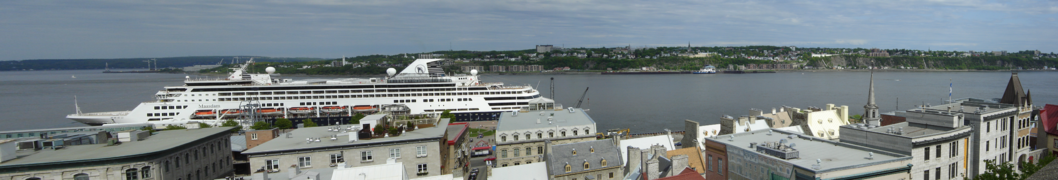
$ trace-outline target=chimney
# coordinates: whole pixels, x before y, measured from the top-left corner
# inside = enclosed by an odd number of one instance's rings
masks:
[[[657,159],[649,159],[651,160],[647,161],[644,170],[645,170],[645,174],[647,174],[647,179],[657,179],[662,177],[659,177],[660,173],[659,160]]]
[[[671,168],[669,168],[670,171],[669,176],[673,176],[680,173],[683,170],[688,167],[689,167],[689,156],[687,155],[676,155],[678,156],[673,156],[671,159]]]
[[[299,174],[301,174],[300,167],[296,165],[292,165],[292,166],[288,168],[287,175],[288,175],[288,179],[292,179],[298,175]]]
[[[252,176],[252,180],[269,180],[268,175],[269,174],[265,171],[265,167],[263,165],[261,168],[254,172]]]
[[[636,148],[632,146],[628,146],[626,147],[627,151],[627,161],[626,168],[628,168],[625,172],[630,171],[635,169],[642,165],[642,153],[639,148]]]
[[[772,113],[770,114],[776,114],[776,108],[772,108]]]

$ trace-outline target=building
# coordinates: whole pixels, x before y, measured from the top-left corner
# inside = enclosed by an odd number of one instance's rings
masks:
[[[841,132],[842,136],[841,142],[865,146],[908,155],[912,155],[911,179],[920,180],[935,179],[961,179],[966,177],[971,162],[969,158],[972,152],[968,145],[973,141],[972,137],[973,131],[972,127],[963,124],[964,120],[962,114],[933,110],[916,110],[904,112],[898,112],[898,116],[905,117],[908,121],[884,126],[865,124],[855,124],[843,126]],[[977,175],[971,172],[970,175]]]
[[[1006,88],[998,103],[1015,105],[1017,113],[1013,119],[1007,121],[1004,126],[1009,126],[1014,129],[1009,134],[1009,142],[1012,148],[1011,157],[1007,160],[1017,160],[1018,164],[1027,160],[1027,158],[1035,155],[1031,146],[1032,142],[1030,142],[1031,138],[1032,122],[1036,120],[1033,115],[1036,111],[1033,105],[1030,91],[1024,91],[1021,85],[1017,72],[1013,72]]]
[[[526,71],[539,72],[544,70],[543,66],[541,65],[529,65],[527,66],[526,67]]]
[[[265,130],[251,130],[245,131],[245,149],[251,149],[259,145],[269,141],[279,136],[280,130],[276,128]]]
[[[706,170],[705,162],[706,162],[702,155],[702,149],[696,146],[693,146],[672,150],[665,152],[669,159],[676,159],[676,156],[687,156],[687,168],[689,168],[701,177],[705,174]]]
[[[651,180],[666,177],[673,176],[679,173],[688,166],[689,157],[685,154],[675,155],[669,155],[670,150],[666,150],[667,148],[660,145],[653,145],[647,148],[638,148],[630,146],[623,148],[627,154],[624,154],[628,160],[624,169],[626,179]]]
[[[442,174],[450,174],[456,170],[460,170],[464,173],[468,173],[470,169],[468,169],[470,157],[470,147],[468,146],[469,138],[469,130],[468,123],[462,122],[460,123],[456,123],[448,124],[446,132],[447,139],[445,148],[448,148],[448,161],[444,164],[445,169],[442,169]]]
[[[467,73],[471,72],[472,70],[476,70],[480,72],[484,72],[484,70],[485,70],[483,66],[461,66],[461,71]]]
[[[862,120],[867,123],[871,125],[881,125],[881,119],[878,106],[875,103],[873,80],[873,67],[871,71],[868,98],[868,102],[864,107],[866,112],[862,116]]]
[[[499,65],[492,65],[490,66],[489,67],[489,71],[492,72],[506,72],[505,66]]]
[[[736,118],[726,115],[721,117],[721,130],[719,134],[731,134],[765,129],[769,129],[768,122],[767,124],[768,119],[761,117],[753,116],[755,117],[745,116],[741,116],[736,119]]]
[[[705,180],[705,177],[702,176],[698,174],[695,169],[689,168],[691,167],[685,167],[679,174],[672,176],[661,178],[656,179],[659,180]]]
[[[161,131],[152,136],[142,136],[130,139],[132,141],[115,143],[120,136],[100,140],[108,143],[59,147],[51,149],[26,149],[18,150],[14,143],[18,140],[0,140],[0,179],[5,180],[84,179],[158,179],[163,180],[196,179],[211,179],[220,178],[231,173],[230,128],[206,128],[190,130],[175,130]],[[9,159],[12,154],[19,157]]]
[[[55,138],[59,135],[64,134],[70,135],[83,134],[96,134],[99,132],[116,132],[132,130],[140,130],[148,127],[152,127],[152,124],[148,123],[143,123],[141,124],[127,124],[119,125],[97,126],[89,126],[73,127],[59,128],[37,129],[20,130],[0,131],[0,140],[5,139],[44,139]],[[94,140],[87,144],[95,144],[100,142]]]
[[[596,124],[587,113],[579,109],[572,109],[565,110],[548,110],[532,111],[524,113],[514,112],[501,112],[497,125],[495,135],[497,158],[494,163],[502,167],[545,161],[544,155],[549,140],[550,145],[555,145],[595,140]]]
[[[1058,105],[1050,104],[1046,104],[1043,109],[1039,110],[1040,119],[1038,122],[1039,131],[1037,137],[1038,149],[1046,149],[1048,153],[1054,156],[1058,156]]]
[[[527,71],[526,66],[522,65],[511,65],[507,67],[507,71],[514,72],[518,72]]]
[[[552,51],[553,47],[553,45],[536,45],[536,49],[537,53],[546,53]]]
[[[933,106],[927,105],[920,108],[910,110],[908,111],[936,112],[960,114],[965,121],[963,123],[973,127],[972,140],[970,144],[970,174],[981,174],[985,172],[986,160],[994,160],[1001,163],[1009,162],[1014,155],[1012,145],[1012,129],[1010,121],[1014,120],[1017,114],[1018,108],[1010,104],[1005,104],[990,102],[985,100],[975,99],[967,99],[957,100],[953,103]]]
[[[617,145],[612,138],[607,140],[598,140],[577,142],[551,145],[549,149],[546,162],[548,167],[550,179],[555,180],[587,180],[591,179],[598,180],[602,180],[623,179],[622,171],[621,154]]]
[[[826,104],[824,108],[814,107],[810,107],[806,109],[788,108],[785,110],[790,112],[795,124],[801,126],[804,133],[820,138],[831,140],[839,139],[840,135],[839,131],[841,126],[847,125],[849,124],[848,117],[849,117],[848,110],[849,110],[848,106],[843,105],[838,107],[833,104]]]
[[[706,139],[707,153],[707,179],[867,179],[905,179],[910,178],[908,172],[911,168],[912,160],[911,156],[889,151],[846,143],[833,141],[817,137],[769,129],[719,136]]]
[[[405,172],[415,172],[415,177],[423,177],[443,174],[447,168],[444,163],[449,161],[447,127],[432,127],[415,129],[396,136],[372,137],[363,133],[358,126],[322,126],[297,129],[284,134],[277,138],[243,152],[248,157],[252,168],[261,168],[270,172],[276,172],[286,167],[295,166],[302,169],[331,168],[343,163],[350,167],[367,166],[385,164],[387,159],[392,158],[397,162],[402,162],[405,166]]]
[[[634,138],[630,139],[617,139],[619,143],[617,144],[621,147],[621,154],[626,155],[630,154],[629,148],[648,149],[656,147],[660,147],[663,151],[675,150],[675,144],[674,139],[671,134],[671,132],[666,132],[665,134],[652,136]],[[623,164],[629,164],[629,159],[627,159],[627,156],[621,156]]]

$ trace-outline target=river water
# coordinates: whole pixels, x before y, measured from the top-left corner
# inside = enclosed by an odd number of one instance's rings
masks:
[[[822,107],[829,103],[850,106],[850,114],[862,114],[867,98],[870,72],[785,72],[761,74],[718,74],[698,75],[682,74],[660,75],[481,75],[485,82],[503,82],[509,85],[530,85],[538,88],[543,96],[551,97],[549,78],[555,77],[555,100],[568,107],[576,104],[586,88],[590,88],[582,105],[597,123],[599,129],[631,128],[633,133],[656,132],[666,129],[682,130],[685,118],[705,124],[718,123],[722,115],[738,116],[747,114],[750,107],[768,111],[785,105],[802,108],[810,106]],[[74,96],[83,112],[115,111],[132,109],[141,102],[153,100],[153,95],[167,85],[181,85],[185,74],[119,73],[102,73],[98,70],[74,70],[70,71],[22,71],[0,72],[0,131],[21,129],[84,126],[64,118],[68,114],[74,113]],[[901,109],[905,110],[924,103],[940,104],[948,99],[949,83],[952,83],[952,98],[957,99],[970,97],[984,99],[1000,98],[1010,78],[1010,72],[874,72],[876,100],[883,113]],[[1038,106],[1049,103],[1058,105],[1058,72],[1020,72],[1019,76],[1025,89],[1031,90],[1034,103]],[[282,78],[337,78],[342,76],[301,76],[291,75]]]

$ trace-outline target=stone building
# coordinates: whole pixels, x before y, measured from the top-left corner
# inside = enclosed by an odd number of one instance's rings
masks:
[[[624,179],[622,172],[621,153],[613,138],[606,140],[585,141],[563,144],[559,144],[550,146],[547,157],[547,162],[550,179],[555,180],[601,180]]]
[[[443,174],[450,174],[458,169],[464,173],[469,173],[468,165],[469,167],[470,153],[470,147],[468,146],[469,138],[469,128],[468,123],[464,122],[456,123],[448,124],[446,132],[447,141],[445,146],[448,150],[448,161],[444,162]]]
[[[634,178],[649,180],[672,176],[679,174],[684,169],[689,167],[689,155],[678,155],[672,156],[668,155],[669,150],[665,147],[661,145],[655,145],[648,148],[639,148],[628,146],[626,154],[628,161],[624,169],[625,177],[643,177],[641,178]]]
[[[968,146],[973,140],[971,136],[973,132],[972,127],[963,124],[964,120],[962,114],[929,110],[921,111],[896,112],[898,116],[906,117],[906,122],[897,123],[885,126],[881,126],[866,124],[854,124],[841,127],[841,142],[855,144],[905,154],[912,155],[911,179],[917,180],[922,179],[960,179],[967,177],[969,157],[973,151]]]
[[[250,149],[264,143],[269,141],[279,136],[280,130],[276,128],[265,130],[250,130],[245,132],[245,141],[246,149]]]
[[[360,129],[350,126],[323,126],[319,127],[302,128],[286,133],[275,139],[243,152],[249,159],[251,166],[254,170],[263,169],[269,172],[276,172],[284,170],[288,167],[298,167],[302,169],[331,168],[343,163],[350,167],[386,164],[387,159],[392,159],[405,165],[405,172],[413,173],[419,177],[430,176],[444,174],[445,164],[449,159],[448,141],[446,127],[434,127],[422,128],[404,132],[400,135],[377,138],[362,138],[356,133]]]
[[[51,149],[32,149],[18,150],[9,142],[0,142],[0,161],[0,180],[78,180],[101,179],[111,180],[146,179],[169,180],[193,180],[221,178],[232,172],[232,157],[229,137],[231,128],[205,128],[190,130],[175,130],[161,131],[152,136],[139,137],[127,142],[69,146]],[[7,159],[8,155],[17,155],[19,158]]]
[[[904,154],[842,142],[838,142],[798,133],[792,133],[781,130],[769,129],[706,138],[707,154],[707,179],[868,179],[908,179],[912,161],[912,157]]]
[[[1037,120],[1033,114],[1036,113],[1036,109],[1033,105],[1030,91],[1026,91],[1022,87],[1017,72],[1013,72],[1002,97],[999,102],[1003,104],[1010,104],[1015,106],[1017,113],[1014,118],[1005,123],[1014,129],[1010,133],[1009,143],[1012,148],[1011,153],[1010,160],[1015,160],[1019,164],[1028,160],[1028,157],[1037,156],[1033,151],[1031,139],[1032,123]]]
[[[986,169],[986,164],[985,160],[993,160],[1003,163],[1010,162],[1015,153],[1012,140],[1014,131],[1012,125],[1018,113],[1019,108],[1009,104],[996,103],[985,100],[971,98],[967,99],[957,100],[953,103],[933,106],[927,105],[917,109],[907,110],[910,112],[927,112],[962,115],[963,123],[973,127],[973,131],[970,143],[970,152],[969,173],[974,175],[984,173]]]
[[[525,113],[513,112],[505,112],[501,113],[498,121],[495,135],[496,147],[496,164],[501,167],[545,161],[544,152],[547,147],[547,141],[554,145],[595,140],[596,124],[588,115],[580,109],[571,109],[564,110],[550,110],[530,111]]]

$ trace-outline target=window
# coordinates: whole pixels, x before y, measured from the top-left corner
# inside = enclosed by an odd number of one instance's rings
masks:
[[[537,133],[538,137],[538,139],[542,139],[542,133]]]
[[[718,157],[716,158],[718,159],[717,166],[718,172],[723,172],[723,168],[724,166],[722,158]],[[722,174],[724,173],[719,173]]]
[[[343,160],[342,154],[330,154],[330,161],[332,164],[336,164],[342,162],[344,162],[344,158]]]
[[[937,145],[935,146],[936,150],[936,158],[940,159],[939,158],[941,157],[942,153],[942,147],[941,145]]]
[[[986,146],[985,144],[986,152],[990,150],[990,144],[989,146],[990,142],[988,141],[986,141]]]
[[[365,161],[373,161],[372,152],[370,151],[361,151],[362,159],[360,160]]]
[[[266,167],[270,170],[279,170],[279,160],[266,160]]]
[[[930,158],[930,147],[925,147],[924,150],[924,156],[925,154],[924,158],[925,160],[929,160]]]
[[[577,136],[578,135],[578,131],[574,131],[576,130],[572,131],[574,136]]]
[[[554,133],[553,132],[549,132],[549,138],[554,138]],[[1056,141],[1058,141],[1057,139]]]
[[[590,166],[588,162],[584,162],[583,164],[584,170],[586,170],[590,168]]]
[[[991,129],[990,122],[986,122],[986,132],[990,132]]]
[[[417,157],[426,157],[427,155],[427,151],[426,146],[418,146],[417,149]]]
[[[586,135],[590,135],[590,130],[586,129],[584,131]]]
[[[299,167],[311,167],[311,162],[310,157],[300,157],[298,158],[299,162]]]
[[[590,147],[590,153],[594,153],[594,148],[592,147]]]
[[[165,172],[169,172],[169,167],[170,161],[165,161],[163,164],[163,169]]]
[[[564,130],[562,133],[561,131],[561,136],[564,137],[566,136],[566,132]]]
[[[571,166],[568,164],[566,164],[565,169],[564,168],[565,172],[571,172]]]
[[[505,149],[501,150],[501,158],[507,158],[507,151],[508,150]]]
[[[517,148],[513,149],[513,154],[516,158],[517,157],[521,155],[519,150],[520,149]]]
[[[506,136],[501,136],[501,142],[506,142]]]
[[[256,133],[252,133],[251,136],[251,140],[258,140],[258,137]]]
[[[513,136],[513,140],[516,141],[520,140],[519,139],[518,137],[520,137],[518,135],[511,135]]]
[[[179,164],[180,157],[175,157],[174,162],[173,160],[174,164],[175,169],[176,168],[180,168],[180,162]]]
[[[948,166],[949,170],[949,179],[955,178],[956,174],[957,176],[957,171],[956,164],[958,163],[953,163]]]
[[[527,156],[532,155],[531,151],[532,153],[531,147],[526,147],[526,150],[525,151]]]
[[[137,174],[137,169],[129,169],[125,171],[125,179],[128,180],[137,180],[139,176]]]
[[[537,153],[538,152],[537,154],[544,154],[543,151],[543,147],[542,146],[538,146],[537,151],[538,149]]]
[[[713,157],[710,153],[710,155],[708,155],[708,163],[707,167],[708,171],[713,171]]]
[[[151,178],[151,168],[150,166],[146,166],[146,167],[141,168],[141,178],[146,179]]]
[[[573,149],[571,153],[573,154],[571,155],[577,155],[577,153],[575,149],[574,150]]]
[[[515,162],[514,165],[516,165],[516,166],[521,164],[519,163],[521,162]]]
[[[427,164],[418,164],[417,166],[417,170],[418,174],[423,175],[427,173],[428,173],[427,168]]]
[[[526,139],[525,137],[526,140],[531,140],[531,134],[527,133],[525,135]]]
[[[89,175],[84,173],[81,173],[74,175],[74,180],[90,180]]]
[[[939,167],[935,168],[935,179],[939,179],[937,180],[941,179],[941,169],[942,168]]]
[[[398,158],[402,157],[400,155],[400,149],[398,148],[393,148],[395,149],[391,149],[390,153],[390,157],[394,158]]]
[[[929,170],[925,170],[923,174],[924,174],[924,180],[929,180],[930,174]]]
[[[604,158],[602,161],[601,159],[600,165],[601,163],[601,167],[607,167],[608,165],[606,160]]]

